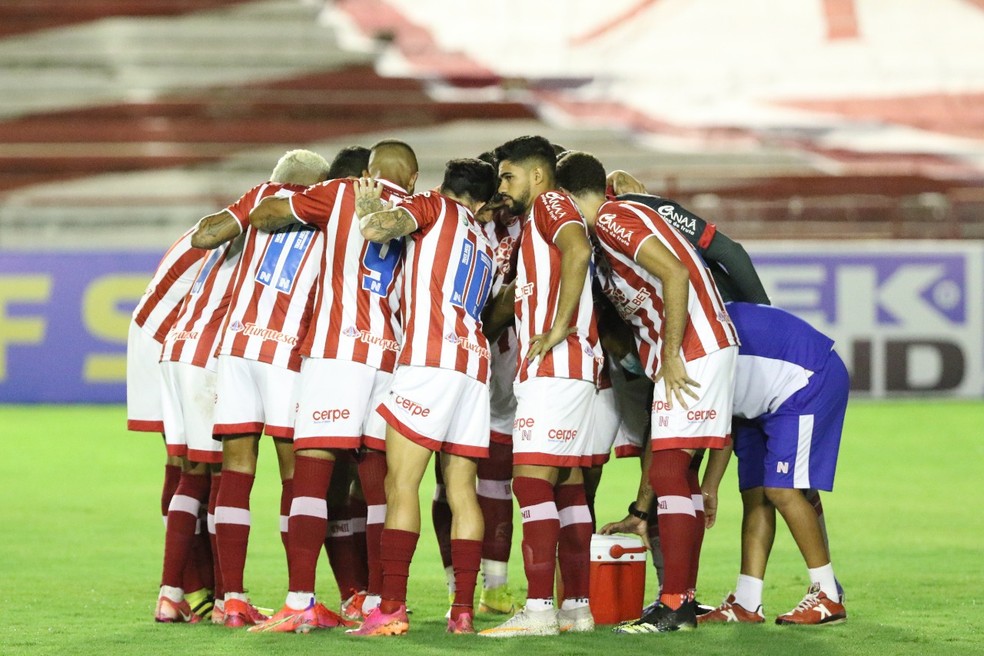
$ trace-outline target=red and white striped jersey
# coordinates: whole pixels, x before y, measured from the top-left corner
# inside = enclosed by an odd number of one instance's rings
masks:
[[[599,368],[603,362],[595,319],[592,296],[590,267],[586,274],[578,305],[571,320],[570,327],[576,327],[576,331],[548,352],[531,363],[524,357],[529,350],[532,336],[549,332],[555,322],[561,278],[561,252],[554,242],[558,232],[567,224],[576,224],[586,231],[585,223],[573,201],[564,194],[554,190],[540,194],[534,201],[532,208],[523,226],[519,244],[516,290],[516,322],[519,341],[517,380],[521,382],[533,377],[552,377],[578,379],[597,382]]]
[[[300,346],[309,322],[312,302],[324,240],[319,232],[307,226],[292,224],[273,232],[256,231],[248,222],[249,212],[264,198],[274,195],[283,196],[303,191],[304,186],[273,183],[265,183],[254,188],[228,209],[246,232],[243,252],[233,278],[230,303],[222,331],[218,354],[240,357],[299,371],[301,361]]]
[[[518,256],[518,242],[522,227],[521,217],[511,214],[505,208],[497,211],[492,221],[483,224],[485,234],[493,248],[496,271],[493,281],[491,296],[498,294],[501,288],[515,279]],[[512,383],[516,375],[518,343],[515,325],[506,328],[495,342],[490,344],[491,358],[491,380],[502,383],[490,385],[490,403],[493,414],[515,407],[515,401],[512,393]]]
[[[399,205],[415,219],[417,229],[408,235],[404,276],[402,314],[405,338],[398,362],[402,365],[437,367],[456,370],[486,384],[489,380],[490,356],[487,339],[482,332],[481,313],[491,290],[495,270],[494,251],[481,226],[466,207],[437,192],[426,192],[407,198]]]
[[[190,290],[185,297],[174,324],[165,337],[161,361],[181,362],[215,371],[217,362],[215,353],[221,328],[224,322],[231,296],[231,283],[242,253],[245,238],[242,234],[234,239],[210,251],[204,259]]]
[[[197,266],[208,251],[191,247],[191,237],[196,230],[196,226],[186,231],[166,252],[159,264],[152,279],[132,315],[132,321],[159,342],[163,343],[165,336],[174,323],[183,300],[194,282]]]
[[[599,208],[595,229],[597,240],[605,257],[597,269],[603,289],[622,317],[634,327],[640,358],[648,375],[652,377],[657,373],[662,345],[663,294],[661,281],[636,263],[637,252],[648,238],[657,238],[686,266],[690,274],[689,315],[681,349],[683,358],[689,361],[740,342],[709,271],[687,239],[656,212],[643,204],[627,201],[609,201]]]
[[[326,240],[310,327],[302,345],[301,352],[305,357],[339,359],[363,363],[385,371],[394,370],[402,336],[399,314],[401,277],[403,269],[403,239],[393,240],[386,244],[378,244],[364,240],[359,229],[359,220],[355,214],[354,179],[336,179],[321,183],[291,197],[292,212],[299,221],[317,228]],[[384,186],[383,201],[407,196],[403,189],[384,180],[379,180]]]

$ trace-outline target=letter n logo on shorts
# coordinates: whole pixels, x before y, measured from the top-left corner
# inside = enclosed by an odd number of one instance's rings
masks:
[[[776,471],[780,474],[789,474],[789,463],[781,461],[777,463],[777,467]]]

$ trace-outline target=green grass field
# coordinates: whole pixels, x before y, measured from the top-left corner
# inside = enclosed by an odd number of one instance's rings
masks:
[[[805,567],[781,524],[765,585],[766,626],[711,626],[683,635],[617,636],[600,627],[594,634],[500,641],[443,634],[447,602],[443,573],[428,519],[432,483],[423,488],[425,526],[410,578],[411,634],[403,638],[360,641],[338,632],[319,632],[306,636],[249,634],[208,625],[156,625],[152,619],[161,566],[163,535],[159,506],[164,449],[157,437],[126,432],[123,407],[0,406],[4,450],[0,464],[0,655],[222,654],[421,654],[541,652],[545,654],[715,654],[984,654],[984,522],[979,504],[984,458],[984,402],[853,402],[849,409],[835,493],[824,497],[835,568],[848,593],[849,622],[840,626],[816,628],[777,627],[770,618],[793,607],[806,591]],[[277,530],[279,486],[272,446],[264,443],[253,498],[253,528],[246,578],[252,598],[260,605],[280,607],[286,589],[286,565]],[[733,462],[724,486],[719,524],[706,535],[698,597],[716,604],[734,585],[738,569],[740,507]],[[603,521],[621,518],[638,482],[638,463],[614,460],[605,472],[598,498],[598,517]],[[337,596],[326,561],[321,568],[321,598],[332,603]],[[515,588],[523,583],[519,549],[514,549],[510,575]],[[480,614],[475,624],[484,629],[496,620]],[[652,597],[654,576],[650,569],[647,596]]]

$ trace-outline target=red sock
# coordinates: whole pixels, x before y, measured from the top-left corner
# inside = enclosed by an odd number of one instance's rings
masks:
[[[654,451],[650,473],[650,482],[656,496],[660,543],[665,566],[662,590],[663,595],[683,595],[687,594],[696,532],[696,520],[687,475],[691,456],[681,449]]]
[[[491,441],[489,447],[489,458],[478,459],[477,474],[477,498],[483,514],[484,526],[482,557],[486,559],[501,562],[509,562],[513,532],[512,469],[512,445]]]
[[[165,470],[161,496],[161,514],[166,528],[167,517],[169,510],[171,500],[179,484],[182,472],[182,467],[175,465],[165,465]]]
[[[280,502],[280,512],[279,519],[281,540],[289,559],[289,519],[291,506],[293,498],[293,479],[282,480],[282,488]]]
[[[523,520],[522,530],[523,534],[522,547],[524,566],[528,584],[528,599],[553,599],[553,582],[559,533],[559,519],[554,497],[554,488],[548,481],[527,477],[518,477],[513,479],[513,487]]]
[[[396,611],[406,602],[409,568],[419,537],[418,533],[394,529],[383,529],[381,543],[384,547],[381,559],[383,578],[380,610],[384,613],[392,613]]]
[[[590,543],[593,530],[591,516],[587,505],[585,491],[582,484],[562,485],[555,488],[556,502],[560,525],[558,543],[558,560],[566,599],[588,599],[590,588],[589,574],[590,568]]]
[[[442,561],[442,565],[445,569],[453,564],[451,531],[452,517],[450,506],[447,500],[445,487],[442,480],[436,486],[431,508],[432,520]]]
[[[335,461],[301,456],[296,456],[293,483],[294,497],[289,507],[289,536],[287,543],[289,574],[289,590],[293,592],[314,592],[317,562],[327,533],[327,508],[325,500]]]
[[[213,569],[214,591],[214,597],[218,600],[223,599],[225,590],[223,586],[221,569],[218,554],[214,517],[218,494],[222,476],[218,473],[213,473],[211,477],[211,483],[209,496],[206,525],[211,551]]]
[[[476,540],[451,539],[452,560],[454,569],[455,589],[455,595],[451,610],[451,619],[456,621],[461,613],[473,613],[474,595],[478,573],[481,564],[482,550],[482,541]]]
[[[255,476],[227,469],[222,475],[222,480],[216,504],[215,519],[217,546],[225,592],[244,593],[243,576],[251,522],[249,507],[249,499]]]
[[[695,535],[691,561],[690,572],[688,576],[688,590],[696,591],[700,556],[705,531],[705,516],[703,508],[703,499],[699,481],[699,468],[700,460],[694,458],[694,462],[687,472],[687,479],[695,512]]]
[[[383,578],[380,558],[382,533],[386,510],[386,504],[384,483],[387,469],[385,452],[369,450],[364,453],[358,467],[360,480],[367,507],[366,532],[366,545],[368,576],[368,593],[373,594],[381,594]]]
[[[368,566],[366,550],[367,545],[366,532],[366,520],[367,508],[365,500],[349,497],[349,511],[353,536],[353,546],[352,550],[353,564],[353,577],[356,582],[355,589],[361,591],[368,589]]]
[[[207,501],[209,493],[209,478],[203,475],[182,474],[171,500],[166,531],[162,585],[184,588],[187,593],[202,587],[197,578],[197,567],[188,567],[190,559],[200,508]],[[196,576],[188,577],[187,586],[199,584],[195,588],[186,589],[185,571]]]

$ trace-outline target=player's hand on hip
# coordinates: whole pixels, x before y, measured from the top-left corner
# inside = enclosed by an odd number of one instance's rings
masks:
[[[654,378],[654,382],[664,381],[666,401],[670,408],[675,400],[686,410],[688,406],[684,394],[696,400],[700,398],[694,388],[699,388],[700,384],[687,375],[685,364],[681,356],[676,355],[664,359],[659,370]]]

